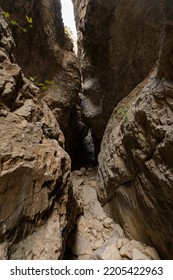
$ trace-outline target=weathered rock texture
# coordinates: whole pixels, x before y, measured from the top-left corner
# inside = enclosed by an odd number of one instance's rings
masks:
[[[73,0],[79,37],[79,53],[81,68],[83,87],[83,96],[82,103],[83,115],[91,127],[95,142],[99,144],[108,121],[113,110],[119,101],[131,91],[138,83],[142,81],[151,69],[158,56],[160,41],[162,30],[162,14],[157,0],[150,1],[150,3],[146,0],[139,1],[133,0],[123,1],[107,0],[109,1],[99,0]]]
[[[100,165],[99,170],[99,180],[100,182],[99,195],[104,205],[108,200],[112,206],[112,211],[123,226],[127,236],[144,241],[148,244],[154,245],[161,257],[173,259],[173,238],[172,234],[173,224],[173,137],[173,69],[172,64],[173,34],[173,5],[172,1],[164,1],[166,18],[165,29],[160,55],[158,68],[150,74],[148,78],[134,90],[118,106],[114,111],[112,115],[103,139],[99,161]]]
[[[75,216],[76,206],[70,178],[70,170],[71,164],[69,156],[63,149],[64,141],[64,137],[54,116],[44,101],[39,99],[40,94],[38,88],[36,87],[24,77],[20,67],[15,62],[13,55],[13,51],[14,43],[6,22],[3,18],[1,9],[0,12],[0,259],[58,259],[62,258],[67,236],[72,227]]]
[[[18,0],[7,0],[9,1],[0,0],[0,4],[4,10],[9,12],[10,16],[9,21],[12,19],[17,21],[22,27],[28,28],[28,24],[25,17],[27,15],[33,19],[33,27],[26,32],[24,32],[17,26],[9,25],[12,29],[16,44],[16,48],[15,55],[18,63],[27,77],[36,77],[35,81],[44,83],[47,80],[55,80],[55,86],[49,88],[45,95],[44,99],[52,110],[56,117],[65,136],[66,141],[65,146],[68,153],[73,157],[77,143],[77,119],[76,111],[77,95],[80,89],[80,76],[77,63],[77,59],[72,51],[72,45],[69,39],[65,36],[63,23],[61,13],[61,5],[60,0],[28,0],[24,1]]]
[[[98,200],[96,189],[97,189],[97,169],[88,169],[82,168],[79,170],[72,171],[72,179],[74,188],[78,201],[78,203],[82,205],[83,210],[77,220],[75,230],[70,234],[70,238],[68,242],[67,253],[71,252],[71,258],[81,260],[87,259],[106,260],[118,260],[141,259],[160,259],[155,249],[141,242],[134,240],[130,240],[124,236],[124,232],[121,226],[113,221],[109,212],[109,209],[104,209]]]

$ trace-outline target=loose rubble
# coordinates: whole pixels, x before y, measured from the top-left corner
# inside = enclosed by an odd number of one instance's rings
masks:
[[[81,213],[76,222],[76,228],[74,232],[71,236],[68,242],[68,250],[71,250],[72,259],[85,260],[137,260],[146,259],[144,260],[161,259],[154,248],[135,240],[131,240],[125,237],[123,229],[120,225],[115,223],[108,212],[104,210],[97,198],[97,193],[96,189],[97,185],[97,168],[89,169],[82,168],[79,170],[72,171],[72,176],[73,186],[81,209]]]

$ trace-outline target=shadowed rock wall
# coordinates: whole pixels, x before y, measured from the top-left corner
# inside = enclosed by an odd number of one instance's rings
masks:
[[[37,87],[25,78],[21,69],[16,63],[13,55],[14,47],[14,42],[10,31],[6,22],[3,17],[2,10],[0,10],[0,121],[0,259],[61,259],[63,256],[66,240],[70,230],[72,229],[76,213],[76,201],[73,194],[70,176],[71,162],[69,156],[64,150],[64,137],[53,114],[44,101],[40,99],[40,93]]]
[[[173,77],[172,59],[173,39],[173,6],[172,1],[164,1],[165,23],[165,29],[161,47],[159,62],[158,67],[122,101],[118,105],[115,109],[108,124],[103,140],[99,160],[99,178],[100,186],[98,191],[100,199],[103,204],[110,203],[115,219],[118,219],[122,224],[127,236],[145,241],[146,243],[154,245],[162,258],[173,259],[173,240],[172,236],[173,220],[173,164],[172,160],[173,156]]]
[[[65,144],[66,150],[70,155],[73,160],[73,158],[78,141],[78,136],[76,106],[78,102],[77,96],[81,87],[79,69],[76,57],[72,50],[72,44],[69,39],[65,36],[63,22],[61,12],[61,5],[60,0],[28,0],[24,1],[18,0],[7,0],[9,1],[0,0],[0,4],[4,11],[8,11],[10,15],[9,21],[14,20],[23,27],[27,28],[28,24],[25,17],[27,15],[33,19],[33,28],[27,30],[27,32],[23,32],[19,27],[10,24],[16,44],[15,56],[26,77],[36,77],[35,81],[44,83],[47,80],[55,80],[55,86],[49,88],[44,94],[44,99],[53,112],[65,136]]]
[[[101,140],[108,121],[113,110],[120,100],[125,96],[141,81],[142,81],[151,69],[158,56],[160,45],[163,21],[163,17],[157,0],[148,1],[144,0],[140,1],[132,0],[124,1],[107,0],[109,1],[99,0],[92,1],[90,0],[73,0],[75,10],[75,14],[79,38],[78,40],[80,64],[82,76],[83,88],[82,108],[84,117],[92,129],[92,133],[99,150],[99,144]]]

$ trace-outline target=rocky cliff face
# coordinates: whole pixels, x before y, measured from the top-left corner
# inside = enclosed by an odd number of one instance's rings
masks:
[[[162,257],[172,259],[173,257],[173,240],[172,236],[173,214],[173,184],[172,169],[173,163],[172,161],[173,155],[173,84],[172,51],[173,45],[173,6],[172,1],[164,1],[165,19],[165,30],[160,53],[159,64],[157,68],[120,103],[114,111],[108,124],[104,137],[99,158],[99,196],[103,204],[110,202],[115,219],[119,220],[123,226],[127,236],[142,240],[155,246]]]
[[[121,99],[125,96],[141,81],[142,81],[151,69],[158,56],[163,23],[162,14],[157,0],[149,2],[145,0],[140,1],[128,0],[119,1],[111,0],[106,1],[94,0],[96,1],[85,0],[81,1],[77,0],[73,0],[79,37],[79,50],[80,64],[82,76],[83,88],[83,96],[82,103],[83,115],[85,119],[91,127],[94,138],[98,146],[102,137],[110,116],[114,108]]]
[[[0,259],[58,259],[62,258],[67,236],[73,225],[76,211],[76,204],[73,194],[70,176],[71,163],[68,154],[63,150],[64,142],[64,137],[54,116],[44,101],[39,98],[40,92],[34,85],[25,78],[20,68],[16,63],[13,56],[14,42],[6,22],[3,17],[2,11],[0,9],[0,121]]]
[[[172,54],[173,44],[173,5],[171,0],[149,1],[143,0],[139,1],[87,0],[73,0],[79,36],[79,53],[83,91],[81,97],[81,105],[84,117],[91,128],[97,150],[104,133],[99,159],[98,182],[96,182],[96,170],[81,168],[70,175],[71,165],[70,157],[64,150],[65,145],[72,159],[77,146],[80,160],[82,155],[77,140],[88,132],[80,114],[80,107],[76,108],[80,86],[80,75],[70,41],[65,37],[61,15],[60,0],[26,0],[24,4],[19,0],[0,1],[6,13],[6,22],[0,9],[0,259],[61,259],[65,256],[81,259],[159,259],[157,252],[149,246],[155,246],[161,258],[173,258],[173,241],[172,236],[173,214],[172,168],[173,138],[173,72],[172,68],[173,62]],[[37,76],[37,82],[55,81],[55,85],[48,88],[44,96],[39,90],[26,76]],[[17,47],[14,52],[14,43],[7,23],[13,20],[11,27]],[[33,20],[33,27],[28,27],[25,15]],[[76,220],[77,205],[83,206],[80,214]],[[158,66],[154,65],[159,55]],[[70,239],[66,242],[71,229]],[[166,16],[163,21],[163,10]],[[88,141],[92,143],[91,137]]]
[[[27,32],[23,32],[20,27],[13,25],[9,25],[12,29],[16,44],[15,56],[18,63],[27,77],[34,77],[36,82],[44,83],[47,79],[55,82],[55,86],[50,87],[44,94],[44,99],[53,112],[65,136],[66,142],[65,141],[66,150],[70,155],[73,158],[78,141],[77,134],[78,136],[76,110],[77,98],[80,88],[80,76],[77,63],[77,59],[72,51],[72,44],[69,39],[65,36],[63,23],[61,13],[61,5],[60,0],[28,0],[24,1],[18,0],[10,0],[8,1],[0,0],[0,4],[4,11],[8,11],[10,15],[9,22],[14,19],[21,27],[26,28]],[[27,29],[29,24],[27,22],[25,16],[27,15],[33,19],[33,28]]]

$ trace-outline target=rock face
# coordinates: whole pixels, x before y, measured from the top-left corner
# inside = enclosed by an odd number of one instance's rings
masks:
[[[77,117],[76,113],[77,95],[80,89],[80,75],[76,57],[72,50],[72,44],[69,39],[65,36],[63,23],[61,13],[61,5],[60,0],[28,0],[24,1],[18,0],[10,0],[8,1],[0,0],[0,4],[4,11],[8,11],[10,15],[9,21],[14,20],[21,26],[11,25],[16,44],[16,48],[15,55],[18,63],[22,69],[26,77],[34,77],[36,82],[40,82],[44,84],[46,80],[54,81],[56,83],[44,93],[44,99],[53,112],[65,136],[66,141],[65,146],[66,150],[72,158],[74,155],[78,140],[76,135],[78,134],[77,127]],[[29,24],[27,22],[25,16],[27,15],[33,19],[33,28],[28,28]],[[21,27],[27,29],[28,32],[22,32]]]
[[[145,0],[140,1],[132,0],[124,1],[107,0],[109,1],[99,0],[92,1],[90,0],[73,0],[79,37],[79,50],[80,64],[82,76],[83,88],[82,108],[85,119],[91,127],[94,139],[98,147],[108,121],[113,110],[119,101],[131,91],[138,83],[142,81],[151,69],[158,56],[158,52],[160,47],[160,41],[162,30],[162,26],[163,18],[157,0],[149,2]]]
[[[54,116],[44,101],[39,98],[40,93],[38,88],[25,78],[20,68],[15,62],[13,55],[14,42],[6,22],[3,18],[2,12],[0,9],[0,61],[1,65],[0,70],[0,259],[61,259],[63,255],[67,236],[73,225],[75,217],[76,205],[72,190],[70,175],[71,162],[69,157],[63,149],[64,143],[64,137]]]
[[[108,124],[104,137],[99,158],[99,180],[100,184],[99,191],[99,197],[103,204],[110,202],[115,219],[120,221],[128,237],[144,241],[148,244],[152,244],[157,250],[162,258],[173,259],[173,239],[172,235],[173,219],[173,154],[173,78],[172,58],[173,38],[173,6],[172,1],[164,1],[165,17],[165,28],[164,37],[162,43],[158,68],[148,76],[146,80],[131,92],[117,107],[114,111]],[[132,253],[136,257],[136,251]]]

